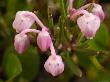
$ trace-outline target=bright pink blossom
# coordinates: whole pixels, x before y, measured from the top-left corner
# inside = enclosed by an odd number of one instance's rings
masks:
[[[26,34],[22,35],[23,34],[17,34],[14,39],[14,46],[16,51],[20,54],[21,54],[29,47],[30,43],[28,36]]]
[[[45,61],[44,67],[46,71],[54,76],[58,76],[60,74],[64,71],[64,64],[62,60],[61,56],[57,55],[53,55],[49,56],[49,57],[46,62]]]

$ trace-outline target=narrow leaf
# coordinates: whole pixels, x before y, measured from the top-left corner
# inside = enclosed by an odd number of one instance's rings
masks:
[[[77,76],[81,77],[82,75],[82,73],[80,69],[79,69],[71,58],[67,58],[66,60],[65,58],[65,61],[67,65],[71,71],[71,72]]]

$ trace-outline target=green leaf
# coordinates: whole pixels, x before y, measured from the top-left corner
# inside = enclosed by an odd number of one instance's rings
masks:
[[[90,58],[93,64],[97,69],[102,70],[104,67],[99,63],[98,59],[94,56],[93,56]]]
[[[66,11],[66,0],[60,0],[61,10],[62,15],[63,19],[64,21],[65,19],[67,14]]]
[[[21,77],[22,77],[27,80],[30,80],[31,81],[35,78],[39,68],[39,55],[36,48],[35,47],[31,47],[26,51],[27,52],[21,55],[19,55],[20,60],[22,64],[23,72],[22,70]]]
[[[12,82],[12,80],[13,79],[17,81],[15,82],[19,82],[21,79],[21,78],[27,81],[31,81],[35,78],[39,68],[39,55],[36,48],[31,46],[26,52],[22,54],[17,54],[17,53],[14,48],[13,46],[9,47],[6,51],[6,55],[7,54],[9,55],[4,56],[3,60],[6,60],[4,61],[3,62],[3,66],[6,71],[6,76],[8,71],[8,77],[10,78],[12,74],[13,75],[14,75],[12,78],[12,79],[7,80],[10,82]],[[19,71],[19,67],[18,69],[19,66],[19,62],[21,67],[22,64],[21,70],[22,69],[18,75],[13,73],[14,69],[13,70],[14,66],[15,66],[16,70]],[[21,60],[16,64],[16,63],[15,59],[16,61],[16,59]],[[14,78],[17,76],[19,75],[20,76],[15,79]],[[15,65],[13,66],[12,66],[14,62]],[[14,55],[15,58],[13,58]],[[10,62],[11,60],[11,63],[8,62]],[[9,68],[11,69],[6,69]],[[18,55],[18,57],[16,56]],[[7,57],[8,56],[10,57]],[[10,61],[9,60],[10,58]]]
[[[103,81],[108,82],[110,81],[110,71],[108,70],[106,71],[98,71],[97,74],[97,78],[93,81],[96,82],[100,82],[98,81],[103,82],[105,82]]]
[[[106,28],[105,24],[102,24],[100,28],[96,34],[96,35],[93,40],[92,39],[89,43],[89,48],[92,49],[99,50],[103,50],[107,49],[107,48],[109,44],[109,35],[107,27]]]
[[[90,50],[90,53],[87,49],[86,51],[88,52],[82,51],[77,51],[76,53],[78,57],[80,65],[86,69],[88,68],[92,68],[90,67],[100,70],[104,69],[103,68],[103,67],[99,62],[95,55],[96,53],[93,52],[95,51],[91,52]]]
[[[82,72],[81,71],[74,62],[71,58],[65,58],[65,61],[67,65],[71,71],[71,72],[77,76],[81,77],[82,76]]]
[[[8,80],[12,80],[22,72],[22,66],[19,60],[19,59],[16,54],[12,53],[6,53],[3,58],[3,68],[6,75],[8,79]]]
[[[12,13],[14,11],[15,11],[17,3],[16,4],[17,0],[6,0],[8,13],[10,13],[8,12]],[[12,5],[13,3],[13,7]],[[10,12],[10,11],[11,11],[11,12]]]
[[[79,64],[86,69],[91,67],[92,63],[90,59],[90,56],[88,56],[92,54],[90,54],[85,52],[79,51],[77,52],[76,53],[76,54],[79,60]]]
[[[4,82],[1,78],[0,81],[0,82]]]
[[[74,6],[75,8],[79,8],[84,4],[85,0],[75,0],[74,2]]]

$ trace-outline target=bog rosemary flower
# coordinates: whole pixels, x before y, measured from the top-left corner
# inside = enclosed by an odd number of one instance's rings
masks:
[[[24,30],[27,29],[31,28],[32,24],[36,21],[30,16],[26,14],[29,13],[31,14],[33,12],[25,11],[18,11],[16,14],[15,19],[13,23],[13,27],[16,31],[17,32],[19,33]]]
[[[17,34],[15,37],[14,42],[14,46],[16,51],[20,54],[21,54],[29,47],[30,43],[28,36],[26,34],[22,35],[23,34]]]
[[[54,76],[57,76],[61,74],[64,70],[64,64],[62,60],[61,56],[57,55],[56,54],[52,41],[50,46],[51,54],[47,60],[44,65],[44,67],[46,71]]]
[[[32,12],[26,11],[18,11],[16,14],[15,19],[13,23],[13,27],[16,31],[17,32],[19,33],[24,30],[27,29],[31,28],[32,24],[35,22],[42,28],[48,30],[42,23],[38,17]]]
[[[88,39],[93,39],[91,38],[95,37],[95,35],[100,26],[100,20],[97,16],[92,14],[93,13],[89,13],[85,14],[77,19],[77,23],[80,29],[84,36]]]
[[[64,64],[62,60],[61,56],[57,55],[50,55],[46,62],[45,61],[44,67],[47,72],[51,74],[53,75],[51,76],[57,76],[61,74],[64,70]]]
[[[73,3],[70,3],[74,1],[75,0],[68,0],[69,5],[68,6],[69,9],[66,11],[68,11],[68,15],[71,20],[73,21],[77,21],[77,23],[83,35],[88,39],[93,39],[91,38],[95,37],[95,35],[100,26],[100,24],[104,19],[105,16],[102,8],[101,5],[93,3],[87,4],[78,9],[72,8],[73,4],[72,6]],[[91,11],[89,11],[87,10],[90,5],[93,5],[93,7]],[[70,11],[71,9],[71,13]]]
[[[41,32],[39,32],[37,39],[37,44],[38,46],[41,50],[42,51],[44,52],[47,51],[47,50],[50,46],[51,42],[51,38],[48,32],[44,29],[43,28]]]
[[[92,11],[92,13],[100,18],[101,22],[104,20],[105,16],[104,12],[101,5],[93,3],[94,7]]]
[[[51,38],[49,32],[48,34],[48,30],[47,27],[43,25],[43,24],[35,14],[31,12],[27,11],[18,11],[16,15],[15,19],[13,23],[13,27],[19,34],[16,35],[14,41],[14,46],[16,50],[19,54],[21,54],[29,47],[30,43],[28,36],[26,33],[31,32],[38,33],[37,39],[37,43],[38,47],[42,50],[40,51],[46,52],[48,48],[49,50],[50,48],[51,53],[51,57],[50,55],[49,57],[45,63],[44,68],[45,66],[46,71],[50,73],[54,76],[56,76],[60,74],[64,71],[64,66],[61,56],[56,55],[56,54]],[[34,22],[35,22],[40,26],[42,30],[31,29],[31,27]]]

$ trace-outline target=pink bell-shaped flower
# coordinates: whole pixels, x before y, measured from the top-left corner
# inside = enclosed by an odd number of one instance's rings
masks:
[[[29,47],[30,43],[28,36],[26,34],[22,35],[21,34],[17,34],[14,39],[14,46],[16,51],[20,54],[21,54]]]
[[[94,5],[93,3],[94,7],[92,11],[92,13],[99,17],[101,21],[103,21],[105,17],[105,15],[101,5],[97,4],[94,3]]]
[[[99,17],[96,17],[98,16],[91,14],[93,13],[87,13],[77,19],[77,23],[80,29],[84,36],[88,39],[92,39],[95,35],[100,26],[100,21]]]
[[[44,66],[45,70],[49,73],[53,75],[51,76],[57,76],[61,74],[64,70],[64,64],[62,60],[61,56],[57,55],[53,55],[49,56],[49,57],[45,63]]]
[[[40,51],[44,51],[43,52],[47,51],[47,50],[50,46],[51,42],[51,38],[48,32],[44,29],[42,29],[42,30],[38,35],[37,39],[37,43],[38,47],[42,50]]]
[[[26,29],[29,29],[35,21],[29,14],[28,16],[29,13],[32,14],[34,13],[27,11],[18,11],[16,14],[15,19],[13,23],[13,28],[17,31],[15,32],[19,32],[18,33]]]

